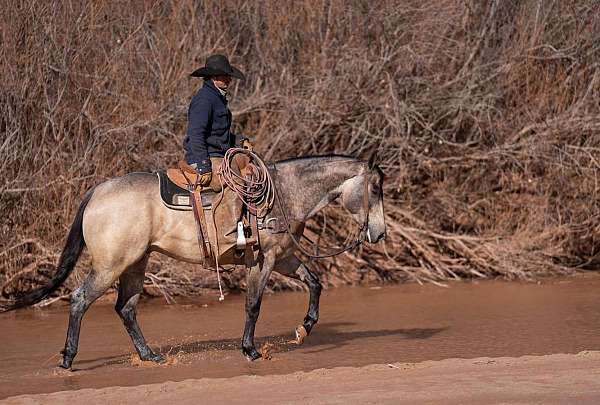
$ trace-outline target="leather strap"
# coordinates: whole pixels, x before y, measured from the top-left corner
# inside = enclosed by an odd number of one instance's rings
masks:
[[[184,161],[182,160],[178,162],[178,167],[182,175],[187,183],[188,187],[187,187],[190,192],[195,191],[199,188],[200,177],[194,168],[193,168]],[[189,175],[194,180],[190,180]],[[202,206],[200,203],[200,207]]]
[[[210,245],[206,238],[207,234],[207,230],[201,199],[200,191],[201,190],[197,189],[190,193],[194,215],[198,228],[198,242],[203,252],[205,258],[209,258],[211,254],[211,250]]]
[[[248,203],[247,208],[247,221],[251,231],[251,236],[247,241],[247,245],[252,246],[259,245],[259,237],[257,219],[256,215],[257,211],[256,207]],[[240,171],[241,176],[245,179],[247,185],[251,184],[252,177],[253,171],[248,156],[240,154],[235,156],[236,162]]]
[[[258,229],[257,218],[255,214],[249,211],[251,234],[252,235],[250,241],[251,244],[259,244],[259,239],[258,241],[259,236]]]
[[[183,171],[185,173],[193,174],[197,174],[197,171],[183,160],[178,161],[178,165],[179,169]]]
[[[251,232],[250,237],[246,239],[246,244],[252,246],[259,243],[259,238],[257,218],[251,209],[247,209],[244,217],[243,218],[243,222],[245,227],[249,227]]]

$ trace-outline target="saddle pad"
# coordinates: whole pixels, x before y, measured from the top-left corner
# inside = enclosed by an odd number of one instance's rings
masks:
[[[160,196],[163,202],[168,208],[179,210],[192,210],[190,195],[189,191],[173,183],[168,177],[165,171],[156,171],[159,181]],[[202,203],[204,209],[211,209],[212,203],[216,195],[213,191],[207,190],[201,193]]]

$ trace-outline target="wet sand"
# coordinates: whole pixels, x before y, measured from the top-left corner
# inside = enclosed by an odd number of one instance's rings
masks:
[[[133,347],[110,303],[100,302],[93,306],[84,319],[79,354],[74,363],[75,372],[58,371],[55,366],[64,341],[68,315],[67,307],[56,307],[44,310],[26,310],[0,315],[1,341],[0,398],[23,394],[34,394],[108,387],[154,384],[167,392],[178,382],[194,378],[194,384],[182,383],[178,391],[216,381],[225,386],[243,378],[258,382],[292,382],[303,376],[315,380],[327,375],[340,383],[322,390],[348,395],[343,380],[359,391],[358,381],[371,381],[376,386],[379,372],[404,369],[425,370],[414,375],[415,383],[431,372],[443,381],[468,387],[492,386],[497,372],[509,379],[512,367],[521,370],[522,378],[514,381],[540,378],[540,385],[576,387],[567,377],[572,375],[585,382],[592,397],[597,394],[590,382],[598,380],[600,369],[590,365],[600,363],[598,355],[556,357],[549,354],[600,350],[600,276],[589,276],[549,280],[539,284],[495,282],[455,283],[448,287],[407,285],[378,288],[344,288],[324,291],[320,322],[302,347],[289,344],[294,327],[304,318],[307,302],[306,293],[282,293],[265,297],[257,329],[258,345],[269,343],[273,359],[248,363],[238,350],[243,324],[243,296],[230,296],[221,304],[213,297],[207,297],[184,304],[168,306],[156,301],[142,302],[139,309],[140,324],[151,345],[169,354],[170,364],[161,367],[132,360]],[[515,365],[493,370],[477,379],[476,360],[446,360],[438,365],[424,368],[423,364],[446,359],[513,358],[526,355],[543,356],[534,361],[511,360]],[[290,396],[285,401],[295,400],[294,384],[287,384]],[[460,379],[457,370],[475,368]],[[139,387],[128,391],[142,393],[151,388]],[[354,373],[359,380],[348,377]]]
[[[600,396],[600,352],[584,352],[577,355],[553,355],[506,358],[451,359],[418,363],[401,363],[316,370],[282,375],[258,376],[241,376],[224,379],[207,378],[129,387],[112,387],[100,389],[87,389],[49,394],[13,397],[7,400],[6,404],[39,404],[82,403],[91,404],[123,403],[163,404],[167,403],[190,404],[206,403],[317,404],[442,404],[446,405],[459,404],[487,405],[492,404],[598,404]]]

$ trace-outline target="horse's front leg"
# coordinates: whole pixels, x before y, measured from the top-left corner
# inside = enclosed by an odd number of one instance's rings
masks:
[[[319,315],[319,302],[322,289],[322,285],[317,275],[310,270],[302,261],[295,256],[291,256],[281,260],[277,261],[274,270],[280,273],[302,281],[306,284],[309,290],[309,303],[307,313],[302,324],[297,326],[295,330],[296,344],[302,344],[311,331],[314,326],[318,321]]]
[[[248,270],[247,277],[246,315],[246,319],[244,333],[242,341],[242,353],[251,361],[258,359],[262,356],[256,349],[254,342],[254,336],[256,323],[259,315],[262,298],[263,293],[274,265],[274,254],[266,254],[264,259]]]
[[[317,275],[309,270],[307,266],[302,263],[295,272],[299,277],[309,288],[309,305],[307,313],[304,319],[303,324],[298,326],[295,331],[297,344],[302,344],[307,335],[310,333],[314,325],[318,322],[319,314],[319,304],[322,287],[321,283]]]

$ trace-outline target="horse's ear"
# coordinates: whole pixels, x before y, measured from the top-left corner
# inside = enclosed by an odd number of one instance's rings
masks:
[[[373,169],[374,168],[376,164],[375,163],[377,156],[377,149],[375,149],[371,154],[368,161],[368,165],[369,169]]]

